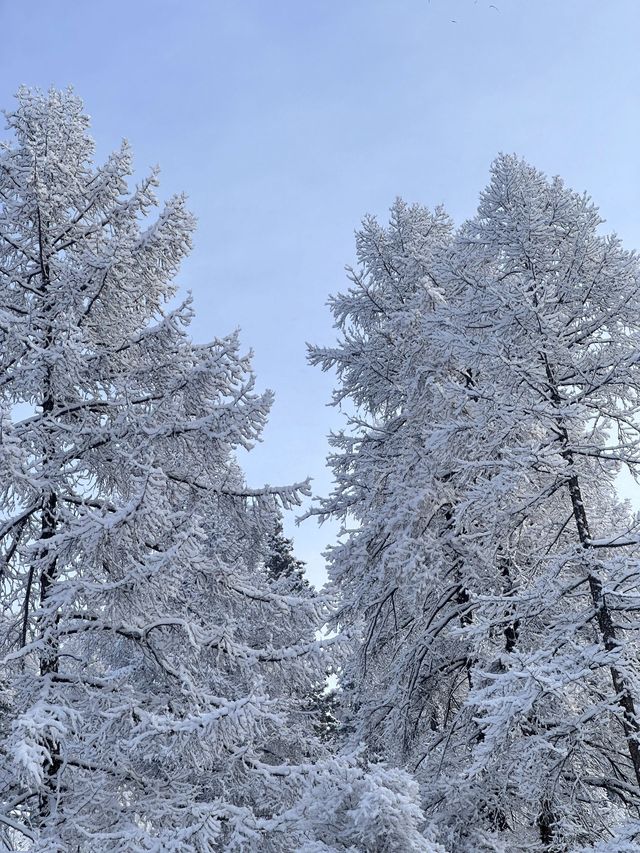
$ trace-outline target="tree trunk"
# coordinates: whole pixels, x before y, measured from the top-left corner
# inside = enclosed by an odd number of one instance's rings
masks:
[[[57,532],[57,495],[50,485],[43,495],[41,523],[40,548],[38,553],[39,583],[39,605],[41,612],[38,629],[42,644],[39,666],[40,676],[45,680],[59,671],[59,645],[56,631],[60,614],[46,614],[47,604],[56,580],[57,568],[57,559],[47,543]],[[57,787],[58,775],[62,762],[59,743],[48,735],[43,742],[51,758],[44,765],[45,790],[39,795],[39,817],[41,821],[51,813],[51,803]],[[55,448],[50,437],[50,420],[55,406],[52,378],[52,367],[47,366],[43,388],[42,409],[43,432],[45,437],[42,462],[45,479],[55,456]],[[38,207],[37,217],[41,283],[40,288],[44,312],[54,312],[52,300],[47,298],[50,287],[50,269],[44,241],[40,211]],[[45,351],[52,347],[55,338],[50,319],[46,329],[44,344]]]
[[[612,682],[617,698],[617,702],[622,710],[622,721],[628,751],[637,783],[640,788],[640,747],[638,741],[640,731],[633,694],[624,675],[615,665],[611,665],[610,670]],[[596,619],[605,649],[614,652],[620,645],[616,635],[615,627],[603,591],[603,584],[593,567],[589,569],[588,582]],[[571,472],[567,484],[574,518],[580,544],[587,551],[592,549],[590,528],[577,473]],[[574,458],[569,445],[569,435],[562,418],[558,416],[556,423],[563,446],[561,454],[570,470],[574,468]],[[546,356],[543,356],[552,401],[555,407],[560,408],[562,401]]]

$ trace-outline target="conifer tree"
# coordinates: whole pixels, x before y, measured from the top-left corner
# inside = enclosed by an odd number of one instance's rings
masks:
[[[446,402],[438,385],[423,378],[424,366],[436,357],[423,333],[425,317],[440,306],[444,298],[433,269],[451,238],[451,222],[441,209],[433,213],[399,201],[394,204],[388,229],[367,217],[357,237],[358,268],[349,270],[352,287],[330,303],[342,336],[337,348],[312,348],[311,360],[326,369],[336,367],[340,383],[333,400],[337,403],[348,397],[357,407],[347,430],[330,438],[337,452],[331,458],[337,488],[318,510],[342,520],[346,535],[342,543],[331,550],[329,570],[339,601],[334,625],[347,627],[356,644],[341,676],[348,724],[354,742],[365,741],[372,755],[409,765],[422,727],[430,728],[446,703],[458,703],[459,681],[465,682],[468,655],[449,630],[463,620],[468,606],[454,558],[443,540],[450,526],[446,461],[424,451],[433,420]],[[454,615],[448,620],[435,619],[443,608]],[[418,405],[415,399],[416,387],[425,395]]]
[[[522,834],[524,826],[535,826],[542,849],[567,849],[606,839],[636,813],[640,803],[638,643],[637,606],[638,521],[616,495],[616,477],[623,468],[638,476],[640,425],[639,413],[640,265],[636,255],[625,250],[617,237],[600,234],[602,219],[589,197],[573,192],[514,157],[498,157],[475,218],[461,228],[446,264],[454,307],[439,336],[451,359],[473,365],[474,388],[458,387],[466,451],[456,473],[468,496],[457,512],[456,526],[472,533],[476,554],[502,568],[503,587],[479,587],[472,628],[477,653],[468,705],[481,730],[467,778],[474,785],[487,778],[502,780],[500,799],[505,826]]]
[[[636,839],[640,789],[637,772],[638,727],[637,520],[616,496],[615,479],[622,467],[638,476],[639,439],[640,266],[636,256],[599,231],[601,220],[592,202],[512,157],[499,157],[476,216],[455,233],[435,227],[442,216],[396,202],[388,230],[367,218],[357,240],[360,269],[352,275],[352,288],[331,303],[342,338],[334,349],[312,349],[311,360],[339,372],[336,400],[350,399],[357,412],[350,419],[352,432],[333,437],[336,488],[318,512],[343,519],[345,537],[331,554],[331,582],[341,601],[336,621],[355,637],[353,660],[345,674],[354,741],[363,738],[371,751],[415,772],[422,784],[423,804],[440,841],[455,851],[624,849]]]
[[[268,536],[266,544],[267,550],[267,556],[265,560],[265,567],[269,579],[276,582],[285,577],[296,588],[308,588],[308,583],[304,575],[304,563],[295,557],[293,541],[284,535],[282,520],[278,518],[275,523],[272,533]]]
[[[265,561],[265,569],[270,580],[280,592],[293,591],[299,594],[311,594],[311,587],[304,574],[304,563],[295,557],[293,540],[284,535],[282,520],[278,517],[272,534],[267,539],[267,557]],[[311,718],[314,732],[322,741],[330,741],[337,733],[339,728],[338,715],[338,692],[334,686],[329,686],[327,681],[334,673],[327,671],[319,682],[312,685],[310,694],[303,698],[304,713]],[[305,630],[301,625],[300,631],[310,639],[317,633],[317,622],[309,620]]]
[[[303,803],[324,791],[345,802],[337,772],[329,792],[320,748],[310,726],[302,731],[292,694],[309,689],[324,671],[326,650],[306,628],[324,623],[323,603],[310,594],[275,590],[264,569],[266,541],[280,510],[297,504],[308,486],[249,489],[234,457],[235,448],[250,448],[265,424],[271,395],[255,393],[249,358],[241,355],[236,334],[197,346],[186,334],[192,313],[189,299],[172,307],[178,265],[188,250],[194,223],[182,197],[171,198],[154,218],[156,171],[130,190],[131,154],[126,143],[100,167],[93,166],[93,147],[81,101],[71,92],[22,90],[8,122],[12,137],[0,150],[0,653],[0,842],[8,850],[59,851],[287,851],[320,841]],[[402,790],[401,777],[343,762],[344,786],[385,797],[406,813],[402,838],[418,838],[419,806]],[[374,824],[350,822],[347,806],[342,831],[355,842],[386,833],[380,805]],[[286,740],[286,762],[271,747]]]

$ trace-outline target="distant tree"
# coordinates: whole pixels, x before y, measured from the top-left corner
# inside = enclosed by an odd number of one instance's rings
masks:
[[[340,698],[340,692],[335,686],[324,685],[315,689],[312,701],[312,706],[315,713],[314,730],[317,736],[323,741],[333,743],[336,739],[340,731],[340,717],[341,713]]]
[[[267,554],[265,561],[265,567],[270,580],[277,581],[284,577],[291,583],[301,588],[309,588],[304,573],[304,563],[295,557],[293,540],[284,535],[282,520],[278,518],[275,522],[274,528],[267,538],[266,544]]]
[[[312,588],[305,576],[305,563],[295,557],[293,540],[285,536],[281,518],[277,518],[273,531],[268,537],[266,542],[267,554],[265,560],[265,568],[270,581],[279,592],[293,591],[308,596],[314,596]],[[314,732],[323,741],[331,741],[337,733],[339,727],[338,714],[338,691],[327,682],[332,672],[330,667],[307,693],[300,697],[307,721],[311,718]],[[297,628],[297,635],[304,634],[310,641],[316,635],[318,628],[318,619],[309,621],[306,627],[302,626]]]
[[[388,230],[367,218],[357,238],[359,269],[351,274],[352,289],[331,301],[341,338],[336,347],[311,349],[312,362],[337,370],[340,383],[334,399],[352,402],[351,431],[332,437],[335,489],[317,511],[343,520],[345,538],[331,551],[330,576],[340,602],[336,621],[357,638],[344,681],[354,742],[363,739],[369,750],[415,772],[421,782],[425,812],[441,843],[455,851],[620,849],[637,842],[640,781],[638,770],[638,521],[616,496],[615,479],[622,467],[637,476],[640,459],[640,263],[613,238],[600,235],[601,219],[591,202],[512,156],[497,159],[476,216],[453,234],[443,214],[395,203]]]

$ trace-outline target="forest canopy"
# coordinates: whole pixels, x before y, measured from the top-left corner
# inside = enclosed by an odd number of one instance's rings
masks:
[[[640,262],[610,234],[592,200],[510,154],[496,158],[476,213],[457,228],[445,211],[395,201],[387,225],[367,216],[356,236],[356,259],[347,288],[330,299],[338,340],[309,348],[309,362],[337,376],[333,402],[349,412],[345,428],[331,436],[332,493],[316,500],[306,515],[339,521],[341,532],[328,551],[329,583],[320,591],[309,584],[281,522],[311,492],[308,480],[278,487],[251,487],[237,460],[261,438],[272,397],[256,391],[253,369],[236,332],[196,344],[188,332],[194,310],[176,282],[196,225],[182,194],[159,204],[156,170],[134,184],[132,153],[126,143],[97,166],[85,108],[72,91],[22,89],[8,118],[9,138],[0,151],[0,843],[8,851],[267,851],[433,851],[633,851],[640,842],[639,519],[617,491],[621,471],[637,477],[640,460]]]

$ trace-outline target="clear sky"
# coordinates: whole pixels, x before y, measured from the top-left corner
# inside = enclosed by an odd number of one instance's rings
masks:
[[[561,174],[572,187],[591,193],[611,227],[631,246],[640,246],[640,53],[640,0],[445,0],[84,0],[0,0],[3,45],[0,54],[0,104],[9,108],[18,85],[74,87],[85,100],[101,156],[127,136],[141,171],[158,162],[162,168],[163,193],[186,190],[199,223],[194,250],[180,277],[180,288],[193,290],[197,317],[192,333],[199,341],[241,327],[243,343],[254,350],[259,387],[274,389],[277,398],[263,444],[242,462],[252,484],[279,484],[312,476],[317,494],[331,487],[324,465],[327,432],[341,424],[340,413],[327,407],[333,380],[305,364],[305,342],[330,343],[334,336],[326,297],[345,286],[343,266],[353,260],[353,231],[367,211],[383,217],[396,195],[431,206],[442,202],[458,222],[471,214],[496,153],[516,151],[550,174]],[[286,524],[315,581],[322,578],[321,552],[334,533],[309,521],[295,529],[290,519]]]

